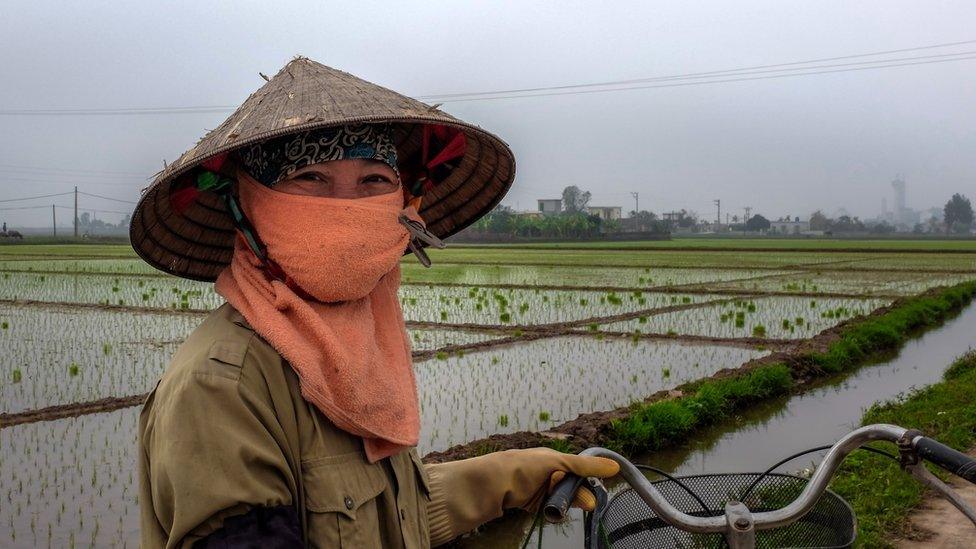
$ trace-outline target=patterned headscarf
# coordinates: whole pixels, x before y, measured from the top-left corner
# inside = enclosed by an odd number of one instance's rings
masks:
[[[251,177],[268,187],[272,187],[298,169],[313,164],[327,161],[345,159],[372,159],[386,163],[399,175],[396,149],[391,139],[389,125],[355,124],[314,130],[269,140],[244,148],[237,153],[243,167]]]

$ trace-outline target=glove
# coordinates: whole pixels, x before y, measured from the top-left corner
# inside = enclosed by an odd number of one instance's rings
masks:
[[[426,466],[431,482],[431,500],[428,509],[432,545],[444,542],[502,515],[505,509],[520,508],[532,513],[537,511],[546,497],[568,471],[583,477],[607,478],[616,475],[619,470],[618,463],[606,458],[566,454],[547,448],[534,448],[518,450],[509,450],[453,462]],[[577,492],[573,506],[592,511],[596,498],[584,488]]]

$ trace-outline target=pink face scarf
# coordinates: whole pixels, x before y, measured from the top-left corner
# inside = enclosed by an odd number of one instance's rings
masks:
[[[418,401],[410,345],[397,293],[400,282],[399,262],[411,235],[397,220],[400,212],[423,223],[413,206],[403,207],[404,194],[397,192],[356,199],[342,199],[288,194],[274,191],[241,173],[237,181],[241,207],[267,248],[267,254],[310,299],[304,299],[283,282],[268,276],[239,233],[236,238],[232,262],[218,277],[214,289],[243,315],[249,324],[287,360],[300,378],[302,395],[341,429],[363,438],[367,457],[372,463],[418,443],[420,423]]]

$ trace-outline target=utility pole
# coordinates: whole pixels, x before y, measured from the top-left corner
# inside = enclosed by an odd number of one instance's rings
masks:
[[[56,215],[55,205],[52,204],[52,214],[53,230],[53,234],[56,238],[57,234]]]
[[[640,231],[641,229],[639,226],[639,193],[637,192],[629,192],[634,197],[635,201],[634,224],[634,231]]]
[[[78,206],[78,190],[76,185],[74,188],[74,236],[77,240],[79,231]]]
[[[721,201],[720,199],[716,199],[712,201],[717,207],[717,213],[716,224],[719,225],[721,224]]]
[[[744,208],[745,214],[744,222],[748,221],[750,219],[750,215],[752,208],[748,206]]]

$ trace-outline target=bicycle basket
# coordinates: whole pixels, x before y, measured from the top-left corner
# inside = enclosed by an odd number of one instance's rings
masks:
[[[627,488],[611,498],[602,517],[603,530],[600,536],[599,547],[606,549],[649,548],[717,548],[728,547],[723,534],[691,534],[676,528],[659,518],[644,502],[634,490]],[[828,489],[808,513],[794,524],[775,529],[756,532],[756,548],[834,548],[851,546],[856,536],[856,519],[848,503]],[[663,496],[677,508],[690,515],[705,516],[723,516],[725,503],[731,500],[739,500],[753,482],[762,475],[756,473],[714,474],[679,477],[680,481],[700,499],[700,503],[678,484],[670,480],[663,480],[653,483]],[[800,495],[808,480],[793,475],[769,474],[754,487],[743,502],[754,513],[776,510],[785,506]]]

